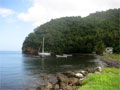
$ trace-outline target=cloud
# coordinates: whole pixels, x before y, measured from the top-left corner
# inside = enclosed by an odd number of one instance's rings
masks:
[[[89,15],[89,13],[93,13],[93,12],[106,10],[112,8],[119,8],[120,2],[119,0],[32,0],[33,4],[34,5],[30,7],[25,13],[23,12],[18,15],[18,18],[24,21],[31,22],[33,22],[34,27],[35,26],[39,26],[39,25],[44,23],[52,19],[61,17],[70,16],[81,16],[83,17]]]
[[[2,8],[0,8],[0,16],[5,17],[9,16],[10,15],[14,14],[14,11],[10,9]]]

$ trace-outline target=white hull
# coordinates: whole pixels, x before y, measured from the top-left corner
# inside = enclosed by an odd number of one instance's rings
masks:
[[[73,56],[70,54],[63,54],[63,56]]]
[[[67,58],[67,56],[61,55],[57,55],[55,56],[59,58],[60,57]]]
[[[52,54],[50,53],[38,53],[38,55],[44,56],[48,56]]]

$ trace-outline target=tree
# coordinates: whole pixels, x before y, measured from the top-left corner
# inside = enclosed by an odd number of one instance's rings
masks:
[[[43,36],[45,39],[45,50],[57,53],[91,53],[94,51],[96,51],[98,53],[102,53],[104,50],[105,46],[108,47],[113,47],[114,52],[117,53],[119,52],[119,42],[120,38],[119,23],[119,13],[120,9],[112,9],[105,11],[101,12],[97,12],[89,15],[89,16],[82,18],[80,16],[78,17],[65,17],[56,19],[52,19],[51,21],[39,26],[40,27],[35,28],[33,33],[30,33],[23,43],[23,45],[22,49],[27,50],[26,48],[29,47],[33,48],[31,49],[36,49],[36,51],[37,51],[42,41]]]

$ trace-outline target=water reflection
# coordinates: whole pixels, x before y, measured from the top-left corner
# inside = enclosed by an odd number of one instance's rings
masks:
[[[41,61],[42,70],[46,69],[44,67],[44,58],[42,58]]]
[[[95,60],[94,56],[86,55],[88,56],[84,55],[75,55],[71,57],[65,58],[56,58],[55,55],[51,55],[53,56],[43,57],[45,58],[40,58],[33,56],[24,56],[23,65],[23,66],[25,70],[23,71],[30,73],[31,71],[31,74],[42,74],[40,73],[52,74],[58,72],[62,72],[68,70],[72,70],[81,69],[85,68],[92,67],[96,66],[97,64],[95,61]]]
[[[38,86],[39,85],[43,82],[43,79],[41,77],[45,75],[48,75],[52,77],[54,76],[53,74],[57,72],[63,72],[69,70],[75,70],[84,68],[93,67],[97,66],[97,63],[94,57],[95,56],[85,55],[73,55],[72,57],[64,58],[56,58],[56,56],[54,55],[43,58],[41,58],[37,56],[23,55],[19,52],[0,52],[0,86],[1,84],[0,89],[3,90],[8,90],[12,89],[17,90],[25,90],[25,88],[34,88]]]

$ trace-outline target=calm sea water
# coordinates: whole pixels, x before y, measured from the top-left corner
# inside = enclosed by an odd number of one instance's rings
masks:
[[[29,88],[33,89],[39,85],[43,82],[42,76],[48,75],[52,78],[56,72],[61,72],[69,70],[78,70],[83,68],[94,67],[98,65],[94,56],[86,55],[73,55],[72,57],[64,58],[56,58],[55,55],[50,56],[43,58],[39,58],[28,55],[25,55],[20,52],[5,51],[1,51],[0,54],[0,90],[26,90],[24,89]]]

